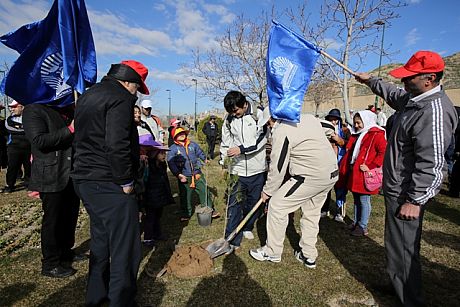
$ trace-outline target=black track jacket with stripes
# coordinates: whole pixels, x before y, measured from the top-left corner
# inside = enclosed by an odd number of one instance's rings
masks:
[[[444,154],[450,143],[458,122],[457,114],[452,103],[440,85],[429,91],[414,97],[402,89],[376,78],[371,78],[368,84],[372,91],[384,99],[391,107],[397,111],[393,127],[390,134],[387,138],[388,142],[384,162],[384,171],[383,188],[385,195],[396,197],[402,201],[408,201],[422,205],[439,192],[447,168],[444,158]]]

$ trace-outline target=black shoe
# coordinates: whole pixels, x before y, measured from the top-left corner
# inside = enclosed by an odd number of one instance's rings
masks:
[[[14,190],[15,189],[8,186],[5,186],[4,188],[0,190],[0,193],[8,194],[13,192]]]
[[[50,269],[42,269],[41,275],[42,273],[42,275],[54,278],[63,278],[68,277],[73,275],[78,271],[70,267],[57,266],[57,267]]]
[[[315,261],[310,259],[311,258],[306,258],[303,254],[301,250],[297,250],[299,251],[295,251],[294,254],[295,256],[298,261],[303,263],[306,267],[310,268],[314,268],[316,267],[316,263]]]
[[[78,262],[88,260],[88,258],[89,258],[87,254],[83,253],[75,253],[72,259],[72,262]]]

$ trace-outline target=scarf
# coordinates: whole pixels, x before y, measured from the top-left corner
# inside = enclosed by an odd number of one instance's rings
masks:
[[[356,113],[354,114],[359,114],[363,123],[364,127],[364,128],[358,131],[357,132],[353,126],[352,129],[352,133],[355,134],[359,134],[359,136],[356,142],[353,150],[352,157],[350,164],[354,164],[358,155],[360,151],[362,141],[367,133],[368,133],[370,129],[375,127],[384,131],[386,131],[384,129],[377,125],[376,120],[377,119],[376,114],[369,110],[364,110]]]

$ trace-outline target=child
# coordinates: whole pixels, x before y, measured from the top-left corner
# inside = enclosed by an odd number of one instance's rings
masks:
[[[167,236],[161,231],[161,226],[160,221],[164,207],[174,202],[172,195],[167,173],[166,157],[166,153],[169,149],[151,138],[149,139],[140,140],[141,149],[141,153],[147,157],[146,170],[144,173],[144,183],[145,187],[144,198],[142,203],[145,214],[142,219],[144,234],[144,238],[143,243],[148,246],[153,246],[156,241],[167,240]]]
[[[181,205],[183,212],[180,220],[184,222],[189,220],[193,212],[191,201],[192,197],[192,192],[196,191],[200,199],[200,203],[213,209],[213,205],[210,193],[206,188],[206,180],[201,171],[202,161],[207,162],[205,154],[199,145],[189,140],[187,136],[189,132],[181,127],[175,127],[171,132],[174,143],[170,148],[167,159],[169,167],[174,176],[178,177],[178,182]],[[217,211],[213,211],[212,216],[214,218],[221,216]]]

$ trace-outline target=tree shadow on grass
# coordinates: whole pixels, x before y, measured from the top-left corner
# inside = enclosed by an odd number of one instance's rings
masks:
[[[426,206],[426,211],[445,219],[457,225],[460,225],[460,210],[450,207],[445,204],[440,202],[436,199],[432,199]]]
[[[423,231],[422,238],[425,241],[429,244],[438,247],[442,248],[444,247],[448,247],[458,252],[460,252],[460,237],[458,236],[442,232],[429,230],[425,230],[427,231]]]
[[[82,306],[84,305],[86,289],[86,275],[84,275],[75,279],[71,282],[65,286],[59,289],[58,291],[47,297],[48,298],[37,306],[43,307],[54,306]]]
[[[334,220],[325,218],[320,220],[320,231],[319,235],[333,255],[337,258],[346,270],[371,293],[374,299],[379,305],[388,306],[395,306],[398,302],[395,297],[388,293],[384,293],[388,290],[389,280],[385,271],[385,257],[384,248],[368,237],[354,237],[350,236],[350,232],[346,230],[345,224],[335,222]]]
[[[27,297],[30,293],[34,291],[36,287],[34,283],[27,282],[29,283],[18,283],[11,285],[6,286],[1,288],[0,290],[1,306],[12,306],[15,302],[19,301],[25,297]]]
[[[329,249],[345,268],[354,278],[365,286],[379,305],[386,306],[394,306],[399,304],[395,295],[390,291],[392,287],[388,287],[389,281],[385,268],[385,253],[384,248],[368,237],[351,237],[348,231],[344,231],[342,224],[337,223],[329,219],[322,219],[320,222],[320,236]],[[423,282],[425,286],[425,297],[429,306],[441,305],[448,306],[454,306],[458,305],[459,298],[460,272],[444,265],[433,262],[423,256],[421,260],[422,264]],[[442,239],[433,236],[429,239]],[[433,235],[428,231],[428,236]],[[424,239],[425,233],[422,236]]]
[[[243,261],[235,254],[229,254],[223,261],[223,268],[222,273],[209,277],[204,278],[197,286],[194,290],[186,306],[272,306],[270,298],[262,287],[254,280],[249,276],[247,268]]]

